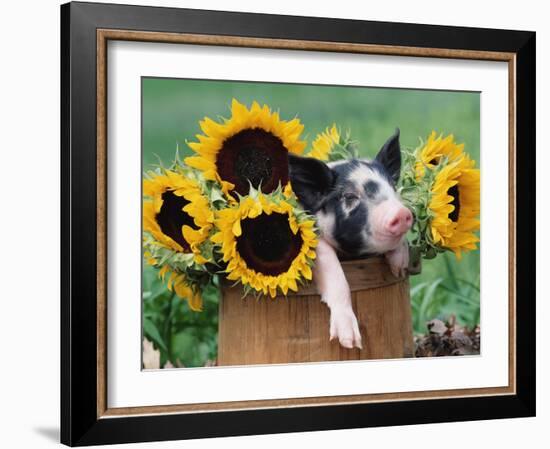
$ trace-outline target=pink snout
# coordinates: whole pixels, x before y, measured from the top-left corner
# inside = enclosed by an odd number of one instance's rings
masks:
[[[387,219],[385,227],[386,232],[394,236],[400,236],[406,233],[411,228],[413,221],[413,217],[411,212],[405,207],[401,207],[393,214]]]

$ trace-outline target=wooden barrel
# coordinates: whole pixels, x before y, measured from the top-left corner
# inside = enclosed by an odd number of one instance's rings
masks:
[[[218,366],[262,364],[397,358],[412,357],[414,353],[409,283],[408,278],[395,278],[382,257],[341,262],[352,292],[352,305],[358,320],[362,337],[363,349],[348,349],[341,347],[337,341],[329,341],[329,308],[321,302],[313,284],[304,287],[298,292],[286,297],[280,296],[273,299],[266,297],[242,297],[242,285],[224,287],[219,312]]]

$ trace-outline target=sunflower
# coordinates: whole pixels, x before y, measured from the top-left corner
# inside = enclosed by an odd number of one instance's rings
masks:
[[[159,278],[167,283],[167,287],[170,291],[174,291],[179,297],[188,301],[189,306],[192,310],[197,312],[202,310],[202,296],[193,289],[184,274],[179,273],[172,269],[168,264],[163,264],[160,269],[158,275]],[[159,262],[147,249],[143,254],[143,255],[148,265],[154,266],[158,266]]]
[[[199,245],[206,240],[213,225],[214,219],[214,214],[209,205],[209,201],[202,193],[200,186],[197,181],[170,170],[164,170],[164,174],[152,173],[149,178],[143,181],[143,194],[150,198],[143,202],[143,230],[150,234],[159,245],[176,252],[190,253],[194,254],[196,263],[205,263],[206,261],[201,255]]]
[[[445,157],[450,161],[454,161],[460,158],[464,153],[464,144],[458,144],[454,141],[454,137],[452,134],[444,138],[441,133],[438,137],[436,132],[432,131],[426,142],[419,151],[417,158],[418,160],[415,165],[416,175],[419,179],[423,177],[425,172],[425,168],[433,169],[436,166],[443,160],[441,159]]]
[[[191,142],[187,144],[198,154],[184,159],[187,165],[202,171],[205,179],[220,182],[223,191],[227,196],[232,189],[242,195],[248,194],[251,185],[257,189],[260,185],[263,192],[270,193],[280,185],[285,186],[288,182],[288,153],[302,154],[306,144],[299,139],[304,127],[297,117],[289,121],[281,120],[278,112],[272,112],[267,105],[261,106],[254,101],[250,109],[233,98],[231,108],[231,118],[218,122],[206,117],[199,123],[204,134],[197,135],[198,142]]]
[[[184,274],[178,273],[170,269],[169,265],[164,265],[159,272],[159,276],[166,284],[169,291],[174,291],[179,298],[186,299],[191,310],[198,312],[202,311],[202,299],[201,294],[192,289]]]
[[[148,265],[155,266],[159,263],[158,262],[157,258],[154,257],[150,251],[146,250],[145,252],[144,250],[143,256],[146,261]]]
[[[340,134],[335,124],[334,123],[330,129],[327,127],[325,131],[317,135],[315,139],[312,143],[312,150],[306,156],[320,160],[325,161],[329,160],[329,157],[334,146],[338,144],[340,140]]]
[[[311,280],[312,276],[311,265],[315,256],[315,247],[317,243],[317,236],[314,229],[314,219],[291,204],[294,199],[288,199],[282,194],[268,196],[253,190],[251,195],[240,199],[238,203],[229,208],[217,212],[216,224],[219,230],[211,239],[216,244],[220,245],[223,256],[223,261],[228,263],[226,269],[227,279],[239,281],[247,287],[275,298],[278,287],[286,295],[289,289],[297,292],[298,282],[302,279]]]
[[[445,165],[435,176],[428,208],[431,212],[432,218],[430,225],[432,239],[434,244],[452,250],[459,260],[461,256],[461,251],[476,249],[476,244],[479,240],[475,233],[479,230],[480,223],[478,219],[480,211],[480,170],[474,168],[475,162],[464,154],[460,158]]]

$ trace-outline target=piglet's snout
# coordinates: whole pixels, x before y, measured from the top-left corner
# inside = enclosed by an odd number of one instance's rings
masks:
[[[400,236],[406,233],[411,227],[413,222],[413,218],[412,214],[406,207],[401,207],[398,209],[387,218],[385,225],[385,229],[387,233],[396,236]]]

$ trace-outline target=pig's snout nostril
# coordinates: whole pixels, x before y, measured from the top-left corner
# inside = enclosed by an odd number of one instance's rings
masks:
[[[409,230],[412,224],[413,219],[412,214],[408,209],[404,208],[397,212],[394,216],[387,224],[387,230],[392,234],[396,235],[403,234]]]

